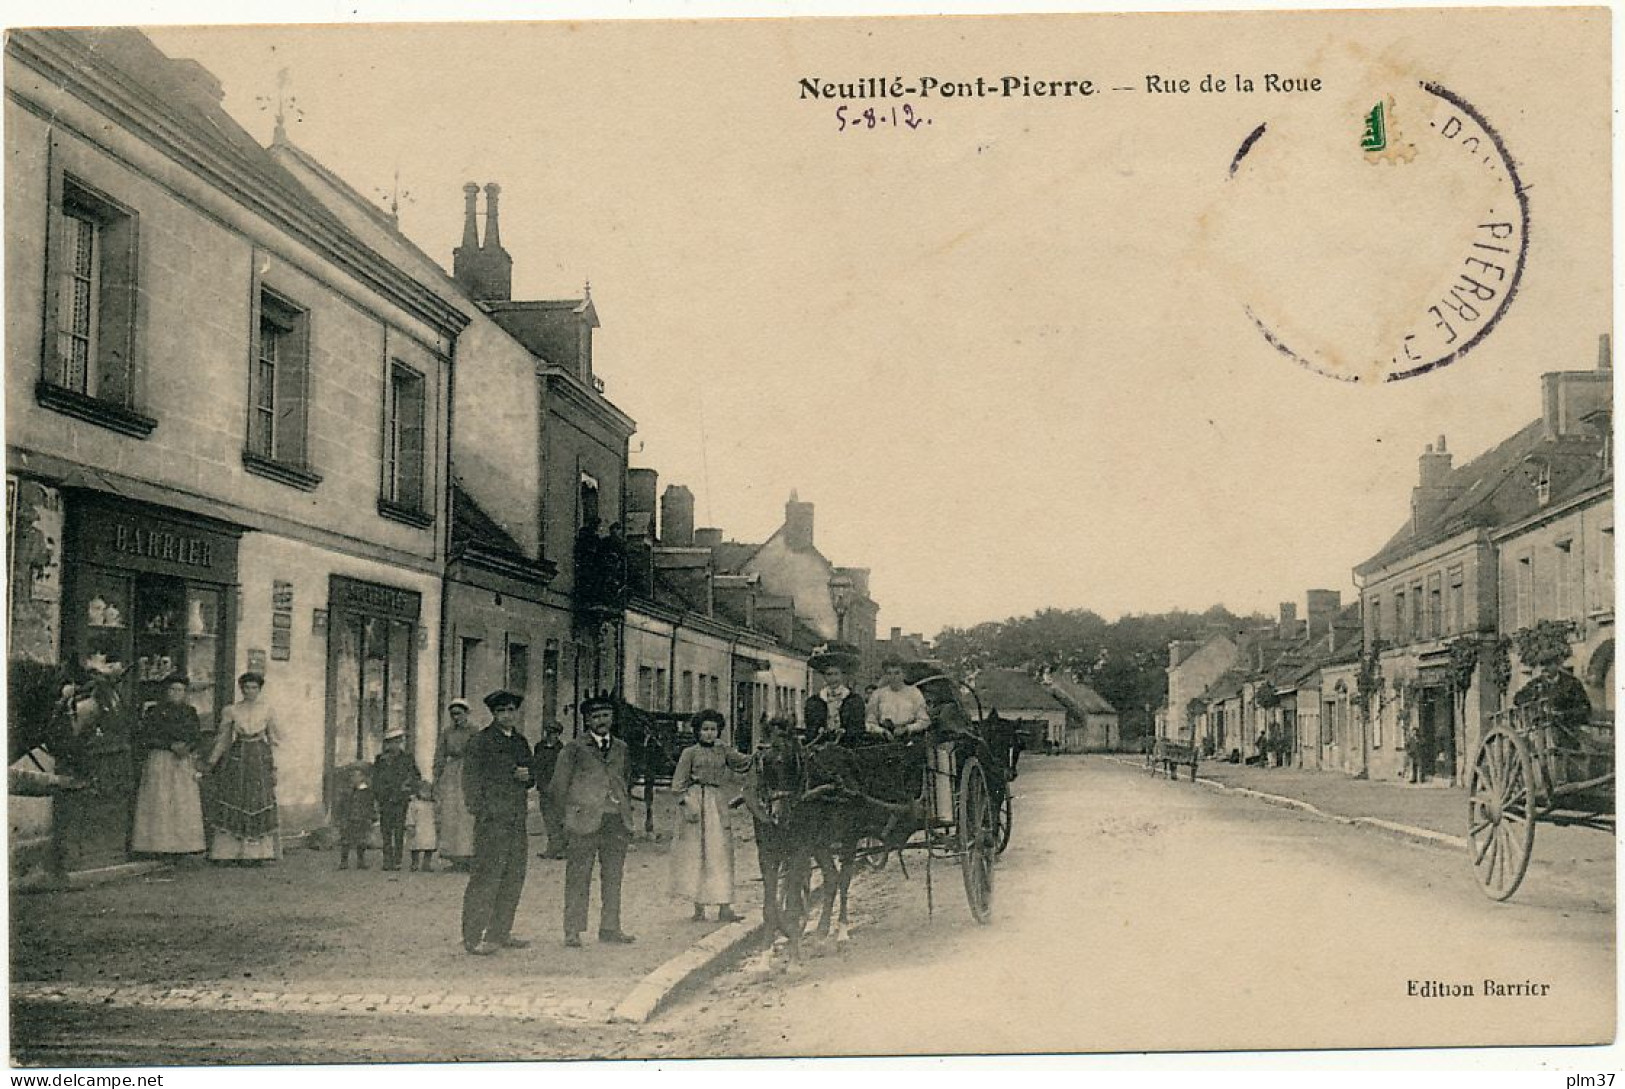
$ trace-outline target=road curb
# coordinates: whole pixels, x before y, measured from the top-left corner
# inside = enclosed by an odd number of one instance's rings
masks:
[[[1459,836],[1370,816],[1349,817],[1324,811],[1311,803],[1292,797],[1270,793],[1243,786],[1234,786],[1206,777],[1198,777],[1193,781],[1208,787],[1258,799],[1266,803],[1290,808],[1341,824],[1371,828],[1406,838],[1462,850],[1468,849],[1466,837]],[[1138,762],[1115,757],[1108,757],[1114,762],[1130,767],[1142,767]]]
[[[715,930],[644,977],[616,1007],[609,1017],[612,1022],[645,1023],[676,994],[721,971],[737,958],[741,958],[766,941],[768,933],[765,922],[749,927],[732,924]]]
[[[1463,836],[1457,836],[1371,817],[1357,817],[1350,819],[1349,823],[1376,828],[1406,837],[1448,846],[1455,849],[1467,850],[1469,841]]]

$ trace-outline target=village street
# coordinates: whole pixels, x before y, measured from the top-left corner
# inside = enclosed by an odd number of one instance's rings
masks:
[[[855,930],[846,951],[819,950],[800,973],[786,975],[765,952],[708,982],[642,1026],[604,1024],[592,1009],[539,1009],[522,1019],[397,1013],[105,1007],[23,1001],[16,1004],[12,1054],[29,1064],[270,1062],[1177,1049],[1583,1043],[1611,1038],[1614,1012],[1612,840],[1605,835],[1541,827],[1529,879],[1511,903],[1492,904],[1475,887],[1465,858],[1452,848],[1334,822],[1205,785],[1161,780],[1113,759],[1065,757],[1024,762],[1013,845],[1000,861],[993,922],[981,927],[969,919],[957,871],[941,861],[933,871],[936,911],[928,917],[922,863],[861,877],[853,889]],[[505,992],[562,988],[560,957],[537,919],[538,946],[517,957],[477,963],[425,947],[419,974],[452,972],[460,990],[488,985]],[[354,925],[395,929],[403,952],[379,971],[403,972],[417,921],[397,899]],[[1471,997],[1408,995],[1411,982],[1470,985]],[[1486,981],[1545,984],[1539,996],[1487,996]],[[288,946],[256,975],[286,976],[288,962],[319,963]],[[599,960],[593,972],[607,997],[617,969],[631,978],[639,966]],[[250,919],[230,921],[244,947],[254,942]],[[654,881],[659,855],[651,843],[641,879]],[[25,902],[19,939],[35,925]],[[301,935],[278,933],[274,942],[298,944]],[[363,987],[395,991],[389,979]]]

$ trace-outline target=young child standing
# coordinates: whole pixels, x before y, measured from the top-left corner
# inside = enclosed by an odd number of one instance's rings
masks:
[[[354,850],[357,869],[368,869],[366,854],[376,813],[376,804],[367,769],[364,765],[354,765],[347,770],[346,789],[338,803],[338,820],[340,840],[340,856],[339,869],[349,869],[350,852]]]
[[[402,729],[394,728],[384,734],[382,750],[375,760],[372,777],[372,786],[376,801],[383,841],[383,870],[400,870],[404,846],[407,805],[416,794],[421,775],[412,757],[405,749],[406,734]]]
[[[433,786],[426,782],[419,782],[416,796],[409,802],[406,815],[407,843],[412,855],[410,870],[431,872],[433,863],[433,856],[438,845],[436,822],[436,811]]]

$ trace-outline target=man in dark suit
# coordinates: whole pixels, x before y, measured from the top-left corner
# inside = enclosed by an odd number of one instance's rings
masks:
[[[490,955],[503,948],[523,948],[530,943],[510,933],[526,875],[527,801],[531,778],[531,747],[517,729],[522,696],[501,690],[489,694],[484,702],[493,715],[493,723],[474,737],[467,747],[464,765],[464,803],[474,818],[474,854],[463,903],[462,928],[464,947],[474,955]]]
[[[626,743],[611,736],[615,710],[615,701],[606,695],[586,699],[580,707],[588,732],[566,744],[558,756],[550,794],[563,807],[567,832],[564,918],[565,946],[580,948],[580,934],[586,929],[592,869],[596,860],[600,869],[602,901],[598,937],[602,943],[630,943],[636,939],[621,929],[620,910],[622,875],[633,822],[630,800],[630,758]]]
[[[867,707],[863,696],[850,686],[850,676],[857,666],[856,656],[842,649],[827,646],[810,659],[809,665],[822,674],[824,687],[807,698],[804,708],[806,735],[814,741],[827,732],[844,746],[853,747],[870,742],[866,723]],[[885,740],[882,735],[873,740]]]

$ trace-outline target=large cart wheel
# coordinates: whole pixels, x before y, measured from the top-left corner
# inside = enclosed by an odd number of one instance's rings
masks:
[[[974,756],[966,759],[959,778],[957,816],[960,857],[968,904],[973,917],[978,923],[988,923],[992,917],[993,871],[997,845],[996,818],[986,775],[979,761]]]
[[[1013,794],[1007,781],[996,813],[996,851],[1001,855],[1007,848],[1011,839],[1013,823]]]
[[[1520,736],[1503,726],[1495,726],[1484,736],[1477,750],[1470,775],[1468,837],[1475,875],[1485,895],[1502,902],[1514,894],[1524,877],[1532,855],[1535,820],[1535,778],[1529,748]]]

